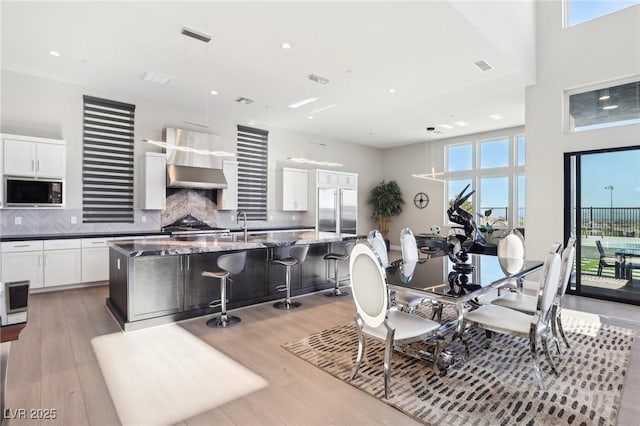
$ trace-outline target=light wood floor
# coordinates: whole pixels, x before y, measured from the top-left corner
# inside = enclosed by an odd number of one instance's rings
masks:
[[[190,425],[261,425],[280,424],[353,425],[376,424],[409,425],[418,423],[393,408],[306,363],[281,348],[281,344],[303,337],[313,332],[351,321],[354,313],[352,297],[335,299],[316,294],[300,298],[305,307],[289,312],[278,311],[268,304],[233,311],[243,319],[238,327],[222,330],[207,329],[202,318],[179,323],[188,331],[266,379],[268,387],[184,421]],[[108,291],[106,285],[53,293],[35,295],[31,298],[29,325],[12,345],[9,363],[7,398],[7,408],[57,408],[58,418],[54,421],[9,421],[8,424],[116,425],[120,423],[94,354],[90,341],[93,337],[120,331],[104,307]],[[635,425],[640,413],[640,342],[636,341],[623,396],[619,419],[621,425]],[[640,308],[570,296],[567,307],[626,319],[640,321]]]

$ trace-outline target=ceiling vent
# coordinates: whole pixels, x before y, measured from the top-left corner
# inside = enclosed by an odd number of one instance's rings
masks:
[[[141,78],[142,80],[161,85],[166,85],[174,78],[170,76],[165,75],[151,71],[146,71]]]
[[[327,84],[329,81],[329,79],[313,74],[311,74],[307,77],[311,80],[320,84]]]
[[[207,43],[211,41],[211,36],[203,32],[192,29],[184,26],[181,33],[186,36],[190,37],[203,42]]]
[[[240,97],[235,100],[235,101],[242,104],[250,104],[254,102],[255,101],[249,98],[244,97]]]
[[[479,70],[483,71],[487,71],[493,69],[493,68],[490,64],[483,60],[480,60],[473,63],[473,65],[477,67]]]

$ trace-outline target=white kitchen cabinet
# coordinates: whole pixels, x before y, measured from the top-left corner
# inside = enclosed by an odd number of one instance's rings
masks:
[[[350,187],[357,188],[357,180],[358,176],[357,174],[347,173],[340,173],[338,177],[339,185],[342,187]]]
[[[227,184],[227,188],[218,191],[218,199],[217,206],[219,210],[237,210],[238,180],[237,172],[238,166],[237,161],[223,160],[223,171]]]
[[[3,175],[48,178],[65,178],[66,172],[66,146],[64,141],[40,138],[34,138],[12,135],[3,135]]]
[[[339,177],[338,173],[329,171],[317,170],[317,181],[318,185],[339,185]]]
[[[109,238],[89,238],[87,239],[82,239],[81,246],[82,246],[81,255],[81,281],[84,283],[109,280],[109,249],[108,244]]]
[[[142,184],[139,188],[139,208],[147,210],[161,210],[166,208],[166,159],[165,154],[159,153],[147,152],[142,158],[141,164],[142,176]]]
[[[81,239],[65,239],[61,240],[44,240],[44,286],[47,287],[72,284],[77,284],[81,282]]]
[[[29,280],[31,289],[41,288],[43,285],[43,241],[36,241],[2,242],[2,267],[1,282],[7,282]]]
[[[282,211],[306,211],[308,208],[308,171],[303,169],[283,168],[282,173]]]

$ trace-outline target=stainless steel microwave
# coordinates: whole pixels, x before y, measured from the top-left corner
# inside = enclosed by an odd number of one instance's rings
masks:
[[[6,176],[4,179],[4,205],[7,207],[63,206],[63,181],[58,179],[34,179]]]

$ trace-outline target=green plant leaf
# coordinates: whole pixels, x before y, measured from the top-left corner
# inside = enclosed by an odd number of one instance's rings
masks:
[[[484,217],[487,218],[492,214],[492,209],[486,209],[484,213]]]
[[[372,207],[372,219],[378,221],[380,218],[396,216],[402,214],[402,207],[405,203],[402,192],[397,182],[393,180],[386,182],[383,180],[370,191],[368,200],[367,201]]]

